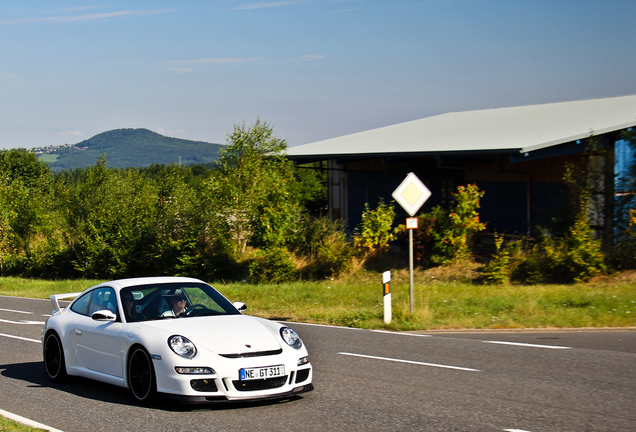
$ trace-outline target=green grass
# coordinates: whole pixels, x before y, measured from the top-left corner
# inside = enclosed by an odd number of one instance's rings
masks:
[[[44,429],[35,428],[28,426],[22,424],[5,418],[0,415],[0,432],[29,432],[44,431]]]
[[[36,279],[31,279],[11,277],[0,277],[0,295],[11,296],[37,298],[47,298],[52,294],[80,292],[88,288],[101,282],[97,280],[89,280],[85,279],[73,280],[61,280],[57,281]]]
[[[241,301],[247,304],[249,314],[275,319],[363,328],[377,328],[395,330],[470,329],[572,328],[593,327],[636,327],[636,271],[611,277],[598,278],[589,283],[566,285],[481,285],[470,282],[467,278],[448,275],[438,271],[416,272],[414,280],[414,313],[410,313],[408,272],[401,270],[394,273],[391,285],[393,317],[391,324],[383,323],[383,305],[381,273],[359,271],[355,275],[334,280],[280,284],[211,283],[232,301]],[[0,277],[0,295],[47,298],[50,294],[81,291],[97,283],[93,280],[61,281],[49,281]]]
[[[39,160],[46,163],[51,163],[55,162],[58,158],[58,156],[57,155],[47,154],[42,154],[38,155]]]

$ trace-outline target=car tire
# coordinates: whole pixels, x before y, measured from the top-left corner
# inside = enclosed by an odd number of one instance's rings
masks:
[[[142,346],[137,346],[132,349],[128,359],[127,376],[128,386],[134,398],[141,403],[147,403],[153,400],[156,394],[156,383],[154,369],[151,358],[147,351]]]
[[[67,375],[63,347],[60,339],[56,332],[52,331],[47,333],[44,341],[43,352],[43,358],[45,370],[49,378],[54,381],[62,381]]]

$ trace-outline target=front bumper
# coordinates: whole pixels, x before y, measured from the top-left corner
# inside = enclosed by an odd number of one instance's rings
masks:
[[[155,357],[153,362],[157,384],[157,391],[167,396],[191,402],[205,402],[246,401],[288,397],[313,390],[312,380],[313,376],[313,369],[309,362],[298,367],[299,357],[286,355],[274,355],[263,357],[229,359],[218,356],[213,359],[209,357],[207,362],[201,358],[197,359],[195,365],[193,360],[186,360],[177,356],[170,356],[161,358]],[[244,368],[264,367],[274,365],[285,365],[285,375],[280,377],[252,380],[239,380],[239,369]],[[210,367],[214,370],[215,374],[180,374],[175,371],[175,367],[185,366]]]
[[[272,394],[267,396],[261,396],[253,398],[249,397],[238,399],[229,399],[225,396],[221,395],[209,396],[187,396],[171,394],[162,394],[169,399],[175,400],[181,403],[194,404],[217,403],[244,402],[248,402],[290,398],[303,393],[309,392],[314,390],[314,384],[310,383],[305,385],[293,388],[292,390],[281,393]]]

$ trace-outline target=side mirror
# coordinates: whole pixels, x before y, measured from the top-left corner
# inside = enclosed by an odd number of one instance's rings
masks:
[[[92,319],[98,321],[109,321],[113,322],[117,320],[117,317],[112,311],[108,310],[99,310],[94,312],[91,316]]]
[[[233,305],[239,312],[242,312],[247,310],[247,307],[244,303],[240,302],[234,302]]]

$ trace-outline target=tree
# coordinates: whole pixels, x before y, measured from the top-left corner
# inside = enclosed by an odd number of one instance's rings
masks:
[[[474,236],[479,232],[485,229],[485,224],[481,222],[478,211],[480,207],[480,200],[485,193],[474,184],[469,184],[465,186],[458,186],[457,192],[453,193],[451,206],[448,210],[437,205],[428,213],[418,216],[418,228],[414,233],[416,258],[420,265],[431,266],[448,264],[455,260],[465,259],[470,254]],[[400,231],[405,232],[404,226],[400,226]]]
[[[50,187],[52,180],[52,174],[47,165],[39,160],[36,154],[25,149],[9,149],[0,152],[0,178],[3,183],[10,186],[14,181],[20,181],[28,188],[38,188],[42,189]]]
[[[298,198],[292,192],[295,180],[291,163],[285,158],[286,142],[274,136],[272,128],[258,119],[252,127],[235,125],[233,132],[228,135],[227,146],[221,151],[218,163],[219,168],[207,184],[208,195],[212,201],[210,206],[221,219],[220,223],[226,226],[236,246],[236,253],[244,252],[249,243],[267,248],[283,246],[292,225],[298,221],[301,210]]]
[[[51,258],[51,247],[60,240],[59,231],[55,226],[56,220],[55,203],[52,192],[52,174],[45,163],[39,161],[35,154],[24,149],[11,149],[0,152],[0,202],[2,206],[0,213],[0,258],[3,262],[0,266],[3,271],[39,276]],[[4,265],[8,259],[13,263],[9,266]]]
[[[68,243],[73,252],[73,262],[75,269],[87,277],[111,278],[125,276],[137,276],[158,271],[151,264],[156,253],[157,221],[156,217],[158,196],[155,186],[134,170],[118,171],[106,168],[106,159],[101,157],[96,166],[87,168],[81,175],[80,181],[69,189],[67,200]]]

